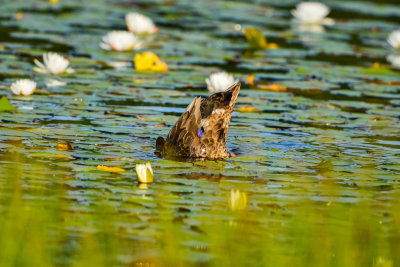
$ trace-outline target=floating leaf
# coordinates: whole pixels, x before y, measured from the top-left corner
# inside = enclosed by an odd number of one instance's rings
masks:
[[[380,68],[381,66],[382,65],[378,62],[374,62],[373,67],[376,68]]]
[[[260,112],[260,110],[256,108],[249,106],[251,107],[241,107],[237,110],[240,112]]]
[[[5,111],[13,111],[17,109],[9,102],[9,101],[4,95],[0,100],[0,112]]]
[[[57,146],[57,150],[61,151],[74,150],[73,146],[69,143],[58,143]]]
[[[244,30],[245,37],[249,44],[249,47],[252,49],[264,49],[268,47],[266,38],[264,36],[261,31],[255,28],[248,28]]]
[[[287,87],[283,85],[281,85],[277,83],[278,84],[263,85],[259,85],[259,88],[262,89],[276,91],[286,91],[287,89]]]
[[[15,16],[16,20],[20,20],[24,17],[24,13],[22,12],[17,12]]]
[[[267,46],[268,49],[277,49],[278,47],[279,46],[275,43],[268,43]]]
[[[135,55],[134,60],[135,69],[139,71],[151,71],[164,72],[168,70],[167,64],[159,59],[157,55],[155,53],[151,52],[142,52],[144,53],[139,53]]]
[[[248,76],[245,80],[248,84],[253,86],[254,84],[254,80],[255,76],[256,75],[252,74]]]
[[[110,167],[102,165],[98,165],[97,168],[97,170],[101,171],[116,172],[121,172],[125,171],[125,169],[117,167]]]

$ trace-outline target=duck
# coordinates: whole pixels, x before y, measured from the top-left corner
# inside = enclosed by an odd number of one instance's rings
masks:
[[[178,158],[192,160],[214,160],[227,158],[235,155],[229,152],[226,145],[228,130],[232,114],[241,86],[240,82],[236,82],[223,92],[218,92],[206,97],[198,96],[194,98],[169,132],[165,141],[163,137],[158,137],[156,141],[156,149],[163,157],[170,158]]]

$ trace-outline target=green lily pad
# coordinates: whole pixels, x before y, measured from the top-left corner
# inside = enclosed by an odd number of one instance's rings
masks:
[[[9,111],[13,111],[17,109],[9,102],[9,101],[6,96],[3,96],[0,100],[0,112]]]

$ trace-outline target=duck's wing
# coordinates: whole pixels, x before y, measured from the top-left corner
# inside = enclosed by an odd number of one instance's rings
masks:
[[[196,144],[196,135],[199,130],[201,118],[200,105],[201,107],[201,97],[195,97],[170,131],[167,137],[166,142],[167,147],[165,152],[169,154],[173,154],[183,156],[190,156],[191,152],[191,147],[194,147]]]

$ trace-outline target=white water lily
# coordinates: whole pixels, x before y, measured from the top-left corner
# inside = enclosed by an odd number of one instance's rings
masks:
[[[148,17],[139,13],[127,13],[125,17],[128,30],[133,33],[138,34],[148,34],[157,33],[158,29],[155,25],[151,18]]]
[[[400,69],[400,56],[398,55],[388,55],[386,59],[387,59],[387,61],[391,63],[393,67],[398,68]]]
[[[34,62],[38,67],[39,68],[35,67],[34,70],[38,72],[47,73],[60,74],[65,72],[69,73],[73,73],[73,69],[69,68],[68,69],[69,61],[69,60],[60,55],[56,53],[50,52],[43,54],[43,62],[42,64],[39,60],[35,59]]]
[[[228,197],[228,205],[230,210],[234,211],[241,210],[245,210],[247,206],[247,196],[245,192],[241,192],[240,190],[231,190],[230,194]]]
[[[292,15],[301,23],[310,24],[321,24],[330,25],[334,23],[335,22],[331,19],[326,17],[330,11],[330,9],[325,5],[321,3],[317,2],[300,2],[296,7],[296,9],[291,11]]]
[[[394,31],[388,36],[387,41],[393,48],[398,49],[400,50],[400,30],[396,30],[398,31]]]
[[[16,95],[23,95],[25,96],[30,95],[35,91],[36,87],[36,82],[33,81],[29,79],[21,79],[11,84],[11,91]]]
[[[209,78],[206,78],[206,83],[209,91],[212,92],[219,92],[224,91],[238,81],[234,79],[234,76],[228,73],[224,72],[218,72],[210,75]]]
[[[139,181],[146,184],[154,182],[153,181],[153,171],[151,166],[149,162],[145,163],[147,164],[136,164],[136,173]]]
[[[135,35],[127,31],[113,31],[111,32],[110,32],[102,38],[103,42],[101,44],[100,42],[100,47],[104,49],[104,50],[125,51],[129,51],[133,49],[138,49],[141,47],[141,43]]]

